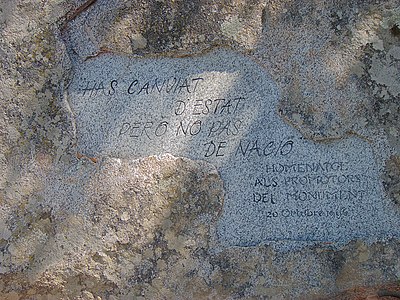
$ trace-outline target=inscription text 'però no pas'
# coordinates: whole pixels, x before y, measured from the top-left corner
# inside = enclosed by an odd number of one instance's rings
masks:
[[[228,245],[251,245],[273,241],[320,241],[345,242],[355,238],[368,239],[372,236],[384,238],[396,235],[395,227],[400,225],[399,218],[392,205],[384,196],[370,146],[359,139],[352,138],[325,144],[319,144],[306,140],[293,128],[283,122],[276,113],[276,107],[279,96],[278,89],[266,71],[246,57],[226,50],[218,50],[204,56],[184,58],[135,59],[109,54],[103,55],[76,66],[76,72],[68,93],[77,128],[78,151],[92,156],[107,155],[115,157],[136,158],[167,153],[188,158],[206,160],[217,167],[224,182],[226,191],[223,214],[218,222],[218,236],[220,241]]]

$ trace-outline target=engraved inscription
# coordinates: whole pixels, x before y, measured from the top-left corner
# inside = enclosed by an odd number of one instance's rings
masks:
[[[87,61],[78,66],[74,79],[68,90],[72,110],[76,121],[77,147],[80,152],[90,156],[106,155],[136,159],[144,156],[169,154],[208,161],[216,167],[224,182],[225,191],[224,210],[218,221],[217,232],[219,241],[228,245],[253,245],[270,241],[335,241],[344,242],[355,238],[390,237],[398,234],[392,229],[400,226],[399,216],[385,199],[371,147],[365,142],[354,137],[327,143],[318,143],[308,140],[281,119],[277,113],[279,91],[265,70],[249,59],[236,53],[221,49],[201,57],[146,59],[134,59],[106,54]]]
[[[273,209],[280,201],[283,204],[289,204],[293,201],[300,203],[303,207],[300,209],[293,210],[286,206],[280,206],[280,210],[271,212],[267,217],[300,218],[306,218],[331,217],[336,218],[351,217],[351,212],[345,207],[333,210],[316,210],[309,204],[326,201],[333,203],[345,201],[362,201],[368,192],[364,189],[363,174],[353,174],[347,162],[340,161],[326,162],[299,162],[280,164],[265,164],[265,176],[254,178],[254,190],[250,198],[255,203],[266,205]],[[335,185],[335,188],[329,188],[330,185]]]

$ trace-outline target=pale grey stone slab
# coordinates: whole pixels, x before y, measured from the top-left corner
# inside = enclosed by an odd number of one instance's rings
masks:
[[[105,155],[116,157],[134,158],[165,153],[209,161],[217,167],[224,181],[226,193],[223,213],[218,224],[218,237],[223,244],[245,246],[274,241],[333,242],[341,243],[358,238],[368,240],[398,237],[400,221],[398,209],[384,195],[371,147],[365,142],[355,137],[328,143],[316,143],[305,139],[293,128],[282,121],[275,111],[280,92],[265,70],[247,57],[225,50],[218,50],[200,57],[145,59],[137,59],[107,54],[98,57],[76,66],[74,78],[68,90],[70,104],[76,121],[78,151],[93,157]]]

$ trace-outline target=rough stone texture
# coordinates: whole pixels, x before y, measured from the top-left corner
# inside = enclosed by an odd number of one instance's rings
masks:
[[[117,51],[134,56],[184,56],[206,51],[217,45],[224,45],[258,60],[269,72],[281,90],[279,110],[282,116],[306,137],[315,140],[338,139],[348,135],[359,135],[372,145],[378,165],[387,166],[381,177],[388,194],[398,201],[399,100],[399,1],[225,1],[216,3],[203,1],[0,1],[0,79],[0,190],[0,294],[3,299],[128,299],[202,298],[231,299],[309,299],[325,297],[356,286],[380,284],[399,280],[400,251],[398,239],[367,244],[362,241],[353,241],[337,250],[326,244],[284,253],[267,246],[214,248],[215,223],[222,204],[221,180],[210,165],[169,156],[146,158],[138,161],[108,157],[93,158],[76,152],[74,132],[64,95],[74,62],[105,52]],[[177,210],[167,217],[168,203]],[[146,227],[132,216],[146,219]],[[127,187],[135,183],[138,195]],[[151,215],[141,214],[142,210],[161,214]],[[138,210],[127,210],[129,203]],[[144,201],[127,202],[137,197]],[[120,177],[107,177],[107,172]]]
[[[73,50],[82,59],[104,52],[113,52],[138,55],[184,55],[200,53],[216,46],[227,45],[245,50],[250,50],[254,48],[262,31],[262,14],[266,3],[258,0],[244,1],[236,0],[212,1],[208,0],[188,1],[119,1],[111,4],[106,0],[101,0],[78,16],[65,26],[65,35]]]
[[[262,39],[256,55],[270,68],[284,92],[280,109],[281,113],[307,136],[316,140],[338,138],[348,134],[357,134],[368,137],[381,126],[372,121],[379,115],[372,109],[377,101],[372,94],[378,95],[377,85],[390,86],[384,107],[389,107],[389,97],[396,97],[395,86],[399,84],[394,77],[398,66],[394,57],[386,53],[395,52],[398,37],[393,32],[398,16],[396,2],[373,3],[364,1],[358,3],[345,1],[334,2],[307,2],[296,1],[284,3],[267,5],[268,15],[266,19],[266,37]],[[368,55],[376,58],[368,60]],[[398,127],[395,121],[392,126]],[[390,65],[389,60],[395,62]],[[383,57],[381,61],[377,56]]]
[[[84,297],[87,293],[109,298],[114,292],[119,299],[122,293],[140,295],[147,289],[153,289],[147,286],[161,275],[167,279],[173,271],[182,276],[186,275],[176,269],[183,267],[186,272],[197,270],[202,263],[201,257],[205,256],[210,242],[210,229],[220,213],[223,202],[222,183],[215,168],[202,162],[196,163],[189,160],[164,156],[132,161],[119,159],[107,159],[97,162],[98,166],[93,165],[90,161],[83,159],[67,170],[63,169],[52,175],[54,183],[40,194],[42,200],[29,208],[18,208],[13,219],[6,220],[11,231],[7,239],[7,250],[2,256],[2,273],[8,274],[2,278],[6,283],[3,298],[14,291],[26,297],[53,294],[54,299]],[[190,279],[173,277],[175,286],[182,280]]]
[[[217,225],[219,240],[226,245],[245,246],[279,240],[310,242],[326,241],[344,243],[356,238],[367,240],[398,237],[400,221],[395,204],[384,197],[379,178],[379,167],[373,163],[373,154],[369,144],[354,137],[322,144],[316,144],[306,140],[275,113],[279,94],[274,83],[263,69],[246,57],[227,50],[215,50],[203,56],[182,58],[142,59],[138,60],[107,54],[92,59],[82,64],[76,63],[74,77],[68,89],[68,98],[75,126],[78,151],[92,157],[104,156],[134,158],[165,153],[208,161],[217,167],[224,182],[226,199],[223,213]]]

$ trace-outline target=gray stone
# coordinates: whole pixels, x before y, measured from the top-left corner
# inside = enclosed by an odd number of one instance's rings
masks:
[[[377,297],[378,290],[398,291],[400,271],[400,239],[383,239],[393,235],[400,203],[400,108],[398,101],[400,62],[398,51],[400,24],[399,1],[269,1],[251,0],[197,1],[18,0],[0,2],[0,43],[2,100],[0,104],[0,299],[317,299],[360,299]],[[143,141],[137,139],[137,150],[118,148],[114,138],[108,152],[82,139],[82,112],[70,121],[66,90],[76,70],[79,76],[82,61],[93,63],[105,53],[125,55],[128,62],[133,57],[186,57],[180,63],[191,75],[203,60],[214,60],[217,67],[230,60],[220,53],[219,63],[214,53],[200,58],[188,57],[207,53],[216,47],[227,47],[257,61],[267,69],[279,90],[279,105],[265,103],[272,98],[262,97],[264,108],[278,111],[280,116],[308,140],[334,142],[317,144],[293,138],[295,149],[305,145],[310,152],[298,150],[282,158],[289,164],[297,160],[292,154],[305,154],[303,160],[324,162],[321,153],[332,159],[343,159],[339,152],[350,152],[348,167],[376,164],[370,171],[361,171],[373,179],[364,180],[367,192],[377,188],[362,201],[340,201],[359,206],[354,211],[365,216],[348,225],[355,231],[340,237],[340,241],[360,236],[342,246],[328,242],[285,251],[275,247],[289,242],[281,240],[291,225],[308,227],[312,220],[304,221],[300,217],[287,223],[279,241],[254,246],[257,242],[268,243],[274,233],[278,237],[282,220],[262,220],[268,229],[261,229],[257,222],[257,209],[268,211],[268,203],[248,205],[247,220],[235,208],[247,209],[243,191],[256,191],[254,170],[259,170],[259,178],[271,160],[255,158],[257,150],[248,161],[233,156],[204,158],[204,148],[192,146],[188,151],[167,145],[168,151],[201,160],[175,157],[169,154],[146,156],[164,149],[146,150]],[[375,243],[361,234],[379,232],[371,226],[382,226]],[[115,98],[99,105],[102,110],[114,109]],[[265,81],[265,72],[249,62],[251,74],[260,73]],[[291,131],[271,112],[281,132]],[[247,242],[241,234],[251,226],[255,228]],[[311,232],[298,228],[297,233],[312,241]],[[216,237],[225,245],[250,245],[246,247],[219,247]],[[295,204],[276,203],[279,212]],[[286,196],[281,184],[275,188],[275,194]],[[230,240],[240,224],[245,224],[245,229]],[[92,139],[105,145],[109,142],[99,135]],[[362,138],[369,143],[347,138],[349,134]],[[283,173],[275,176],[281,181],[292,175]],[[242,57],[237,58],[235,69],[241,68]],[[250,136],[247,132],[237,139],[252,138],[256,132]],[[75,130],[80,134],[77,154]],[[305,245],[298,238],[289,245]],[[203,146],[198,136],[191,141]],[[378,211],[372,215],[371,202]],[[248,168],[239,173],[239,164]],[[309,186],[315,190],[324,190],[319,186]],[[154,115],[162,107],[157,103]],[[151,66],[155,62],[141,60]],[[297,172],[305,167],[297,164]],[[328,238],[334,235],[326,229]],[[135,153],[142,148],[144,155]],[[327,204],[321,199],[320,208]],[[387,197],[381,193],[382,184]]]
[[[75,122],[78,151],[89,157],[95,158],[105,156],[124,158],[135,158],[166,153],[210,162],[218,168],[225,185],[225,201],[222,215],[217,226],[218,240],[224,245],[246,246],[281,241],[295,246],[307,242],[331,242],[342,244],[355,239],[370,240],[398,237],[399,216],[393,203],[385,197],[379,178],[381,170],[375,163],[373,152],[368,143],[354,137],[332,142],[318,143],[307,140],[296,130],[282,121],[276,110],[279,94],[278,89],[267,73],[253,61],[243,56],[227,50],[217,50],[204,56],[185,58],[135,59],[109,54],[105,54],[76,65],[74,78],[68,90],[70,104]]]

